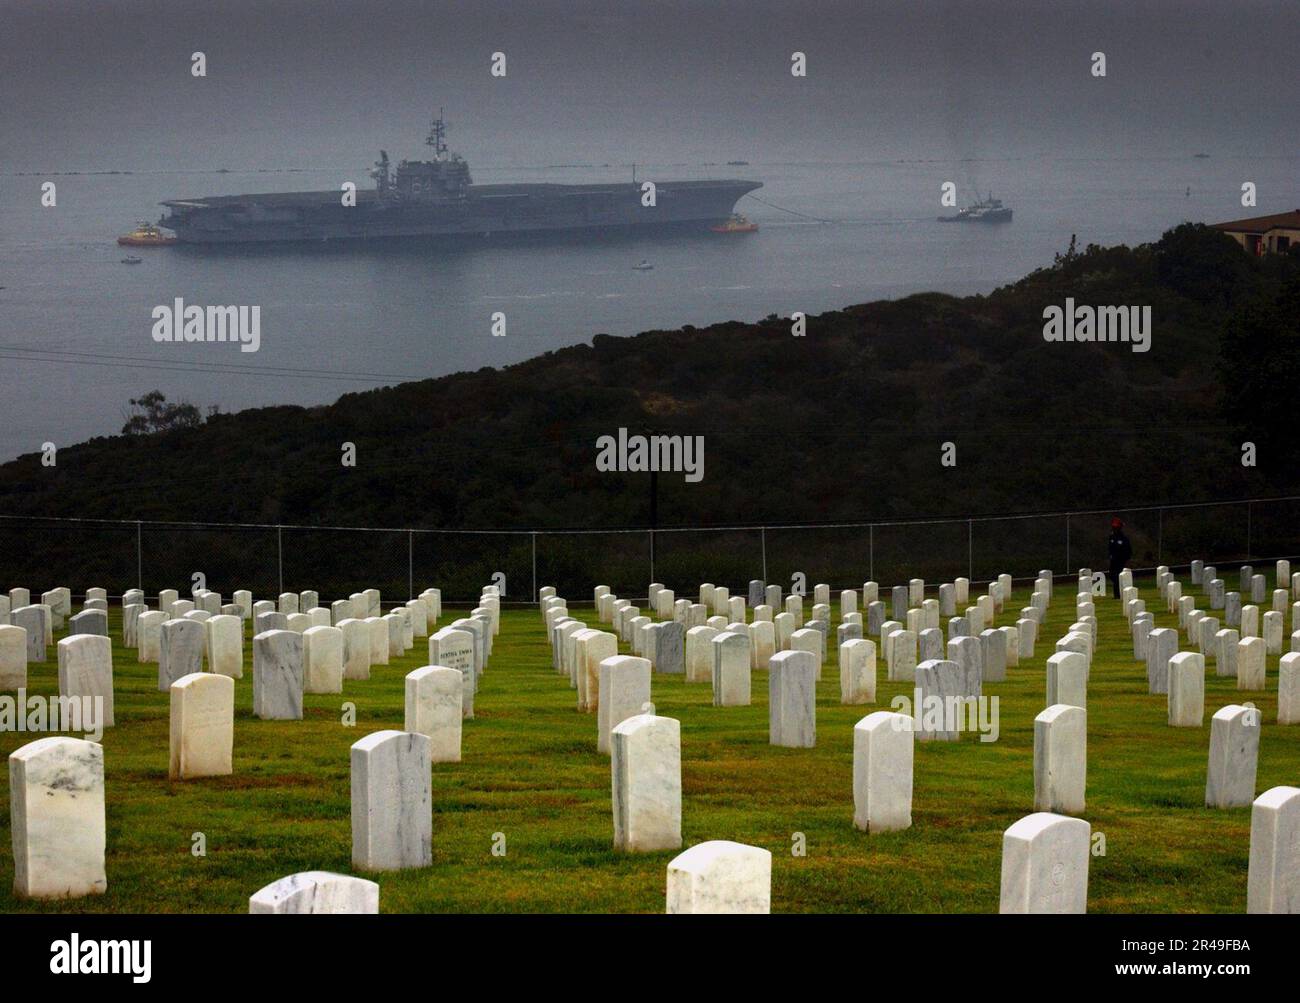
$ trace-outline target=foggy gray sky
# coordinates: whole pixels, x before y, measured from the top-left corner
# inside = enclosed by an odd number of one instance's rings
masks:
[[[1295,126],[1300,84],[1300,15],[1291,2],[788,2],[501,2],[119,0],[111,4],[0,0],[0,171],[367,165],[382,145],[395,157],[419,155],[431,108],[446,105],[454,147],[480,166],[645,161],[867,159],[1062,155],[1087,157],[1210,154],[1294,155],[1300,147]],[[791,78],[788,58],[796,48],[808,54],[809,77]],[[208,54],[208,78],[191,78],[188,55],[196,49]],[[1109,76],[1097,81],[1089,75],[1089,54],[1106,51]],[[495,49],[507,54],[508,77],[491,78],[487,62]]]

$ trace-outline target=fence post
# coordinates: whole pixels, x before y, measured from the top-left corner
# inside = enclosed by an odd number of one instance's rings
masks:
[[[653,528],[648,531],[649,535],[649,549],[650,571],[650,577],[647,585],[655,581],[655,533]]]
[[[875,581],[874,568],[874,524],[869,524],[869,579]]]
[[[536,603],[538,594],[537,583],[537,533],[532,531],[531,536],[532,564],[532,589],[531,596],[532,602]]]
[[[1253,529],[1252,523],[1253,511],[1253,502],[1247,502],[1247,530],[1246,553],[1245,557],[1248,561],[1252,555]]]
[[[143,592],[142,569],[142,535],[141,522],[137,520],[136,524],[137,528],[137,587]]]
[[[414,599],[414,595],[413,586],[414,582],[413,573],[413,541],[414,537],[413,530],[408,529],[408,600]]]
[[[762,577],[765,585],[767,581],[766,535],[766,527],[760,527],[762,559]]]
[[[279,593],[284,593],[283,564],[282,533],[282,526],[277,525],[277,554]]]
[[[1157,560],[1157,564],[1162,564],[1163,546],[1163,509],[1158,509],[1158,537]]]
[[[1065,564],[1064,573],[1068,575],[1071,567],[1070,546],[1070,516],[1066,513],[1066,527],[1065,540],[1066,544],[1065,551]]]
[[[973,520],[968,518],[968,581],[974,581],[973,568]]]

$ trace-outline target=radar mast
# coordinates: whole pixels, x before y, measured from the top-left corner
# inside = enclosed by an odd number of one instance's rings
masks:
[[[369,172],[369,176],[376,182],[377,191],[383,194],[387,193],[391,187],[391,178],[389,158],[386,150],[380,150],[380,158],[375,164],[374,168]]]
[[[448,149],[445,142],[446,126],[444,119],[444,109],[440,107],[438,117],[432,121],[429,133],[425,142],[434,149],[435,160],[442,160]]]

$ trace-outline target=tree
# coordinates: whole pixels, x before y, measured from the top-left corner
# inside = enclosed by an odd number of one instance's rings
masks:
[[[1054,257],[1054,264],[1057,266],[1066,265],[1073,262],[1080,256],[1077,247],[1077,234],[1072,234],[1067,250],[1063,253],[1057,252]]]
[[[1256,291],[1258,267],[1255,263],[1230,236],[1203,224],[1184,223],[1166,232],[1154,246],[1157,279],[1163,285],[1190,299],[1213,308],[1228,309],[1248,299]]]
[[[136,399],[129,400],[131,410],[122,429],[123,434],[146,435],[168,431],[172,429],[198,427],[202,422],[200,411],[195,405],[184,401],[169,403],[161,391],[153,390]]]
[[[1290,391],[1300,370],[1300,278],[1292,278],[1275,293],[1252,302],[1232,316],[1222,337],[1219,372],[1223,387],[1225,416],[1237,423],[1246,439],[1256,442],[1268,461],[1265,468],[1276,472],[1279,477],[1293,472],[1300,456],[1294,433],[1294,405]]]

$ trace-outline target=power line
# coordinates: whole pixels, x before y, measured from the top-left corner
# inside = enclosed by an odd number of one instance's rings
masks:
[[[97,367],[168,372],[186,372],[225,375],[265,376],[353,383],[362,382],[385,384],[427,378],[393,374],[373,374],[268,366],[264,368],[221,362],[188,364],[126,357],[105,356],[81,358],[46,350],[0,348],[0,358],[11,360]]]
[[[746,196],[764,205],[797,217],[803,218],[821,223],[834,223],[839,221],[830,219],[814,216],[783,207],[757,196],[751,192]]]
[[[1158,512],[1300,501],[1300,495],[1169,503],[1118,504],[1102,508],[1078,510],[1046,510],[1029,512],[848,521],[785,523],[759,523],[657,527],[655,533],[732,532],[771,530],[858,529],[949,524],[979,523],[1084,516],[1111,515],[1115,513]],[[335,531],[445,535],[500,535],[504,536],[557,535],[645,534],[649,527],[468,529],[250,523],[148,519],[114,519],[99,517],[72,517],[0,513],[0,522],[62,523],[201,529],[239,529],[309,531]]]
[[[399,379],[409,379],[404,375],[384,373],[339,371],[306,367],[265,366],[261,364],[243,364],[236,362],[207,362],[199,361],[197,365],[227,366],[251,371],[274,370],[289,372],[312,373]],[[30,352],[111,360],[116,361],[135,361],[149,363],[156,362],[155,358],[79,351],[68,349],[49,349],[16,345],[0,345],[0,350]]]

